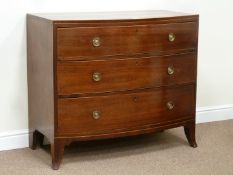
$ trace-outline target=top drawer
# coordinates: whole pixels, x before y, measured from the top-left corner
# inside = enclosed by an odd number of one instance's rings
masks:
[[[195,49],[197,45],[198,25],[196,22],[189,22],[185,23],[156,24],[141,25],[121,26],[88,27],[60,28],[57,29],[57,53],[58,59],[67,60],[89,60],[96,59],[96,57],[102,57],[118,55],[132,55],[149,53],[150,54],[155,54],[159,52],[174,51],[190,49]]]

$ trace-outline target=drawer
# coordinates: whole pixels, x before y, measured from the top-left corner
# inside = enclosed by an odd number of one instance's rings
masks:
[[[189,83],[195,82],[196,78],[196,53],[188,53],[190,54],[185,54],[169,56],[125,59],[111,60],[80,61],[59,62],[57,65],[57,79],[58,95],[67,95],[87,93],[95,93],[115,91],[127,90],[160,86],[178,84]]]
[[[185,23],[156,24],[144,25],[122,26],[86,27],[64,28],[57,28],[57,53],[58,59],[69,60],[74,60],[95,59],[98,57],[103,57],[117,55],[129,55],[149,53],[151,54],[159,52],[179,50],[192,49],[196,48],[197,45],[198,25],[196,22],[189,22]]]
[[[83,97],[77,98],[66,98],[58,100],[58,128],[57,126],[58,136],[73,135],[84,135],[101,134],[115,132],[122,130],[129,130],[142,127],[153,124],[165,123],[170,121],[186,119],[194,116],[195,110],[195,87],[191,85],[183,86],[176,88],[151,89],[146,91],[126,94],[119,94],[104,96]]]

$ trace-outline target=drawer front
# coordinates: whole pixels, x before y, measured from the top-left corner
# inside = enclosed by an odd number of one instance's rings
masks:
[[[103,57],[115,55],[126,55],[139,54],[150,53],[152,54],[158,52],[180,50],[191,49],[195,49],[197,45],[197,36],[198,24],[195,22],[190,22],[186,23],[177,23],[163,24],[145,25],[123,26],[88,27],[64,28],[57,28],[57,52],[58,59],[71,60],[97,59],[95,57]]]
[[[83,97],[79,98],[67,98],[58,100],[58,125],[57,130],[58,136],[73,135],[104,134],[102,133],[116,132],[113,130],[129,130],[142,127],[146,125],[164,123],[175,120],[194,117],[195,109],[195,88],[191,85],[186,86],[182,86],[178,88],[160,89],[152,89],[142,92],[126,94],[118,94],[106,96]]]
[[[66,95],[88,93],[92,93],[105,92],[127,90],[143,88],[160,86],[167,85],[188,83],[195,82],[196,76],[196,53],[192,53],[190,54],[186,54],[171,56],[144,58],[127,59],[109,60],[84,61],[72,62],[73,61],[65,62],[59,62],[57,66],[57,72],[58,94],[61,95]]]

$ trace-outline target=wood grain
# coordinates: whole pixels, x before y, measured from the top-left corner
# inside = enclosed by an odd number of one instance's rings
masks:
[[[188,53],[190,54],[185,54],[168,56],[140,58],[109,60],[88,61],[76,62],[59,62],[57,65],[57,70],[58,92],[59,95],[72,95],[86,93],[96,93],[137,89],[141,88],[156,87],[168,85],[182,84],[189,83],[194,83],[196,78],[196,53]],[[92,76],[95,72],[99,72],[101,75],[101,80],[97,82],[94,81]],[[174,73],[171,75],[168,74],[168,67],[172,67],[174,69]]]
[[[195,111],[194,110],[195,103],[194,102],[194,86],[190,85],[176,88],[153,89],[136,93],[125,94],[121,95],[121,94],[97,97],[89,97],[75,98],[59,99],[58,104],[58,136],[62,136],[73,135],[77,136],[81,135],[98,134],[110,132],[114,130],[130,130],[130,128],[140,127],[144,125],[166,122],[171,120],[175,120],[180,118],[194,115]],[[93,111],[99,111],[102,116],[98,119],[93,119],[92,115]],[[174,109],[168,110],[166,104],[171,101],[174,105]]]
[[[53,143],[54,137],[54,85],[53,54],[53,24],[49,21],[29,15],[27,17],[27,65],[28,87],[28,98],[29,122],[29,128],[31,133],[36,130],[45,135],[50,142]],[[30,137],[30,144],[34,143],[33,142],[32,137]]]
[[[197,22],[191,22],[187,23],[176,23],[151,25],[117,26],[95,27],[86,27],[64,28],[57,28],[57,45],[58,59],[65,60],[90,60],[95,59],[99,57],[105,57],[113,55],[120,55],[142,53],[154,53],[163,51],[178,50],[183,50],[197,47],[196,46],[197,26]],[[99,37],[102,44],[98,47],[93,47],[92,40],[96,37]],[[169,42],[168,37],[169,33],[173,33],[176,37],[175,42]]]

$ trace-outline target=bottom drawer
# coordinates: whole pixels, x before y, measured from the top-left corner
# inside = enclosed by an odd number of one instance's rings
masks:
[[[143,127],[146,125],[161,123],[165,123],[169,121],[190,117],[195,115],[195,85],[187,85],[178,87],[171,88],[151,89],[139,92],[120,94],[115,94],[103,96],[98,96],[74,98],[66,98],[58,100],[58,117],[57,136],[77,136],[99,134],[110,133],[120,131],[129,131],[127,130]]]

